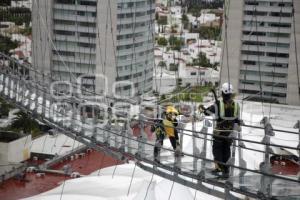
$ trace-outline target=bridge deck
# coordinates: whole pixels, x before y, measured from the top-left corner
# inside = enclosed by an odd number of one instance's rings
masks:
[[[91,147],[104,152],[115,157],[120,160],[134,159],[139,166],[144,169],[169,179],[186,185],[201,191],[209,192],[220,197],[233,199],[237,198],[229,191],[256,198],[264,198],[268,199],[272,197],[279,199],[289,198],[300,199],[300,181],[294,177],[279,176],[265,171],[248,169],[246,167],[233,165],[236,163],[229,164],[231,168],[231,176],[226,181],[217,179],[208,172],[213,164],[213,160],[209,159],[203,152],[183,152],[186,156],[178,158],[174,158],[172,149],[162,148],[161,161],[160,165],[154,162],[153,155],[154,142],[148,140],[143,128],[147,122],[145,118],[137,122],[141,128],[141,135],[134,135],[129,127],[129,122],[112,124],[109,120],[104,123],[94,115],[93,120],[88,119],[82,115],[80,111],[74,112],[77,108],[75,103],[69,99],[64,101],[53,98],[47,89],[31,80],[27,80],[9,71],[3,71],[0,75],[0,93],[3,98],[51,126],[58,129],[67,135]],[[201,142],[194,143],[194,149],[202,150],[204,142],[208,139],[203,138]],[[211,189],[211,187],[203,185],[205,183],[223,188],[223,192]],[[106,108],[103,104],[95,103],[90,103],[89,106],[99,106],[106,110]],[[196,138],[201,141],[196,132],[189,136],[194,139]]]

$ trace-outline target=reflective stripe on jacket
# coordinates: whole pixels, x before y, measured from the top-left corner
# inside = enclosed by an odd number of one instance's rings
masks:
[[[220,111],[220,116],[221,118],[225,117],[225,105],[223,101],[218,102],[220,103],[219,105],[220,109],[219,107]],[[234,112],[233,116],[229,116],[232,117],[236,118],[239,117],[239,104],[236,102],[234,102]]]
[[[232,102],[232,104],[224,104],[224,102],[223,101],[219,101],[219,118],[216,125],[216,129],[220,129],[219,130],[215,130],[216,133],[219,133],[223,131],[221,130],[232,130],[236,121],[236,119],[239,119],[239,104],[236,102]],[[228,117],[227,109],[230,109],[231,111]],[[223,135],[229,135],[230,132],[226,133],[224,131]],[[227,116],[226,114],[227,112]]]

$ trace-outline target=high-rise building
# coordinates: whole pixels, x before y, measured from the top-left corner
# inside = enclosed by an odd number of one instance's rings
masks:
[[[241,98],[246,99],[260,101],[275,102],[285,104],[300,105],[299,92],[299,67],[297,63],[300,59],[300,1],[296,0],[231,0],[229,5],[225,10],[227,17],[223,27],[223,36],[224,42],[221,77],[221,83],[229,81],[234,85]]]
[[[154,55],[154,30],[155,6],[153,0],[118,0],[114,1],[108,0],[33,0],[33,11],[32,15],[33,31],[33,66],[52,77],[55,80],[70,81],[74,82],[81,76],[84,87],[93,91],[103,92],[103,76],[107,77],[108,94],[111,94],[114,88],[117,93],[127,94],[133,91],[135,95],[152,90]],[[130,89],[134,86],[134,90]]]

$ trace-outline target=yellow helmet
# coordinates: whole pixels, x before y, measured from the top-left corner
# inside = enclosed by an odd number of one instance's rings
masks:
[[[172,106],[168,106],[166,109],[166,114],[170,114],[168,113],[173,114],[171,113],[178,115],[179,114],[176,108]]]

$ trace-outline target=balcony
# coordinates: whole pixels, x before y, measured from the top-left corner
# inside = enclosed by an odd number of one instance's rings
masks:
[[[265,22],[270,22],[279,23],[277,22],[286,23],[290,23],[291,25],[292,21],[292,18],[290,17],[281,17],[265,16],[260,16],[244,15],[244,21]]]
[[[53,17],[53,19],[63,20],[67,20],[77,22],[75,21],[80,22],[96,22],[96,17],[92,17],[82,16],[75,15],[59,14],[54,14]]]
[[[244,78],[244,76],[242,73],[239,78],[241,79],[239,80],[246,80],[259,82],[261,81],[264,82],[268,82],[273,83],[271,82],[282,83],[287,83],[287,79],[285,78],[281,78],[269,76],[262,75],[260,80],[260,78],[259,74],[255,75],[249,75],[247,74]]]
[[[288,89],[279,87],[273,86],[274,87],[270,86],[266,86],[262,85],[262,91],[267,92],[275,93],[279,93],[286,94]],[[257,91],[259,94],[260,90],[260,86],[258,85],[246,84],[240,83],[239,85],[239,89],[242,90],[246,90]]]
[[[249,5],[245,5],[244,10],[247,11],[255,11],[253,10],[264,12],[279,12],[292,13],[292,8],[290,7],[279,7],[261,6]],[[282,2],[282,0],[279,1]]]
[[[243,29],[245,31],[259,32],[274,33],[286,33],[290,34],[291,32],[291,28],[286,28],[270,27],[264,27],[246,26],[244,24]]]
[[[54,30],[58,30],[69,31],[76,32],[91,33],[96,33],[96,27],[90,28],[84,27],[82,26],[68,25],[55,24],[54,26]]]
[[[255,45],[242,45],[242,50],[249,51],[263,52],[278,53],[283,53],[288,54],[289,52],[289,48],[277,47],[278,48],[274,47],[261,46]]]
[[[288,69],[286,68],[276,67],[272,67],[264,66],[263,63],[260,67],[257,65],[248,65],[242,64],[241,68],[239,69],[242,70],[251,71],[260,72],[258,71],[265,72],[271,72],[275,71],[277,73],[282,73],[286,74],[288,73]]]
[[[241,58],[241,60],[249,61],[253,61],[268,62],[282,64],[288,64],[289,62],[289,58],[272,57],[266,56],[249,55],[242,55]]]
[[[282,43],[289,44],[290,42],[290,38],[276,37],[259,36],[251,35],[243,35],[242,40],[245,41],[253,41],[257,42],[257,41],[261,42],[265,42]]]
[[[96,12],[96,6],[92,6],[78,5],[61,4],[56,3],[55,5],[54,3],[54,9],[72,10],[77,11],[92,12]]]
[[[63,41],[78,42],[93,44],[97,43],[96,42],[96,39],[94,38],[88,37],[90,38],[86,37],[81,37],[71,36],[55,35],[54,37],[56,41]]]

